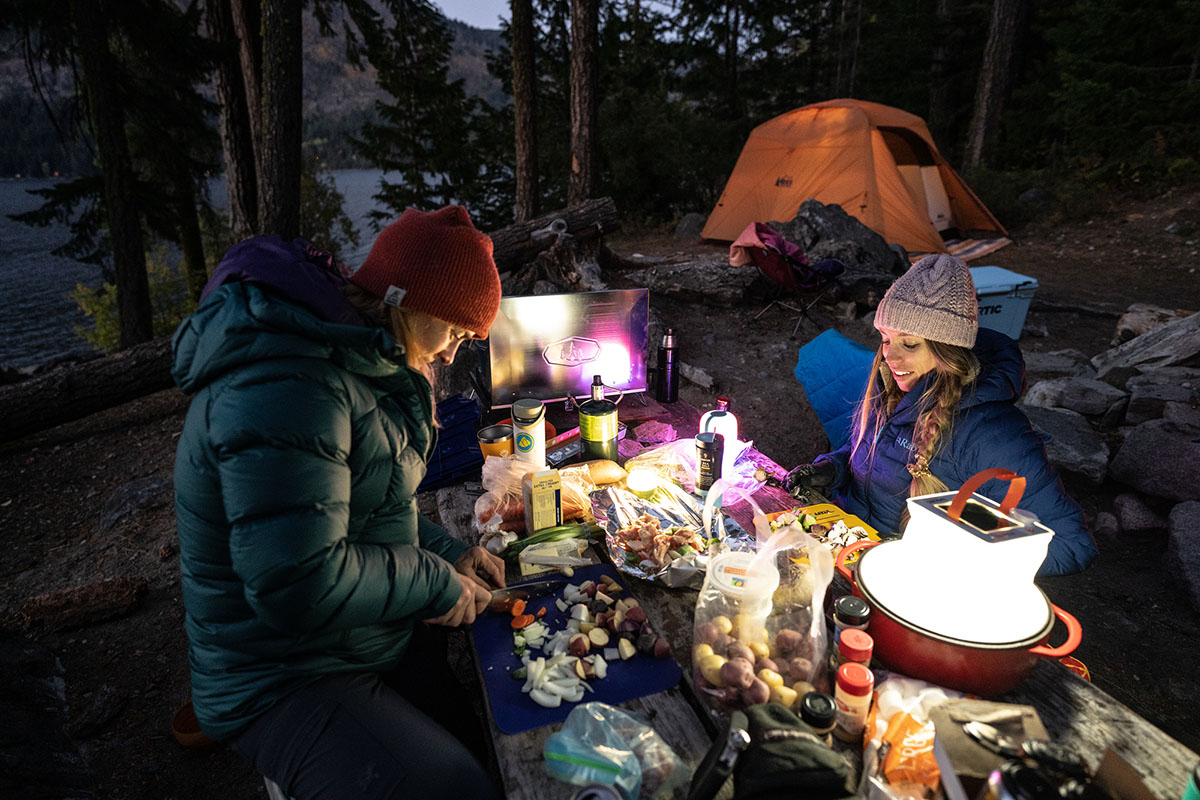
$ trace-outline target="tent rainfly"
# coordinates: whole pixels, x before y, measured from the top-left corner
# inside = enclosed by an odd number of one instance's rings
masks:
[[[899,244],[911,253],[947,252],[945,241],[970,233],[997,238],[1008,237],[1004,228],[938,152],[924,120],[917,116],[886,105],[850,99],[836,99],[805,106],[775,117],[752,130],[721,196],[701,232],[702,238],[733,241],[751,222],[791,221],[804,201],[811,197],[824,204],[835,204],[889,241]]]

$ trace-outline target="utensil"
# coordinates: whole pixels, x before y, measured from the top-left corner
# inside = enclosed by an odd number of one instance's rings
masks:
[[[566,584],[566,580],[561,578],[539,580],[495,590],[487,607],[488,611],[498,613],[508,613],[516,600],[529,600],[555,593]]]
[[[1035,739],[1019,741],[1002,733],[996,727],[978,720],[973,720],[963,724],[963,731],[981,746],[1007,759],[1017,759],[1046,772],[1059,780],[1070,779],[1080,780],[1089,778],[1090,774],[1086,766],[1072,750],[1049,740]]]

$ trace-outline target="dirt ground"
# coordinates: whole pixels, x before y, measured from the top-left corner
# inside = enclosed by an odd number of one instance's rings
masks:
[[[170,478],[187,399],[173,389],[0,447],[0,621],[5,632],[27,634],[16,612],[31,595],[115,576],[143,577],[150,591],[136,612],[119,619],[36,637],[63,662],[68,700],[77,715],[102,693],[116,693],[115,713],[78,741],[94,772],[96,797],[138,800],[265,797],[261,780],[228,749],[188,750],[171,738],[170,718],[189,693]],[[1108,348],[1117,313],[1133,302],[1196,308],[1200,302],[1200,189],[1150,199],[1122,201],[1119,209],[1079,223],[1033,226],[1012,232],[1016,243],[980,261],[1036,277],[1040,284],[1027,325],[1045,335],[1024,335],[1021,344],[1028,352],[1077,348],[1090,356]],[[1194,710],[1200,687],[1195,666],[1200,660],[1200,618],[1160,568],[1167,535],[1100,540],[1100,559],[1085,573],[1040,582],[1054,603],[1080,618],[1085,637],[1076,655],[1087,664],[1097,685],[1195,751],[1200,749]],[[836,323],[829,308],[816,303],[804,318],[778,305],[754,320],[765,303],[730,308],[686,305],[654,297],[653,313],[677,330],[682,360],[707,371],[716,381],[709,391],[683,381],[682,396],[698,407],[711,408],[717,395],[731,396],[745,436],[787,468],[823,453],[827,442],[792,373],[798,347],[821,330],[835,326],[867,343],[873,332],[864,323]],[[608,246],[621,255],[719,254],[724,248],[658,236],[611,237]],[[149,500],[108,526],[101,525],[115,491],[140,478],[151,487]],[[1119,486],[1094,487],[1068,477],[1068,488],[1090,515],[1109,508]],[[1192,226],[1185,237],[1163,231],[1172,221]]]

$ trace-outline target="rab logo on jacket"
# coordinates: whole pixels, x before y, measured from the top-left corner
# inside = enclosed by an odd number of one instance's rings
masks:
[[[900,448],[911,451],[914,447],[911,441],[903,434],[897,436],[895,443]]]

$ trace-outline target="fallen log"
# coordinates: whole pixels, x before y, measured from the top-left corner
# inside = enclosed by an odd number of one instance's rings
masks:
[[[171,338],[165,337],[77,365],[65,365],[18,383],[0,386],[0,441],[7,441],[86,416],[170,387]]]
[[[78,365],[63,366],[24,381],[0,386],[0,442],[8,441],[96,413],[170,387],[171,339],[166,337]],[[565,234],[583,242],[618,229],[616,206],[611,197],[605,197],[553,212],[524,223],[514,224],[490,233],[494,246],[494,258],[501,273],[511,271],[549,249]]]
[[[586,201],[581,204],[549,213],[529,221],[512,225],[489,233],[494,245],[493,257],[500,272],[504,273],[531,260],[558,240],[559,236],[565,234],[580,240],[592,239],[614,231],[619,227],[615,203],[610,196]]]

